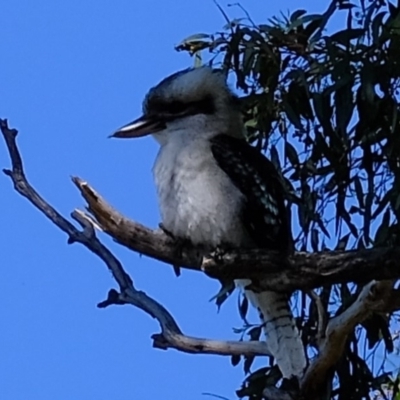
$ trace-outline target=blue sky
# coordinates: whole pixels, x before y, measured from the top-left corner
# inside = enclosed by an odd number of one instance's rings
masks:
[[[150,138],[133,141],[110,140],[106,137],[120,126],[139,115],[142,99],[148,89],[168,74],[191,65],[192,61],[186,54],[174,52],[173,46],[189,35],[200,32],[211,33],[221,28],[225,22],[213,1],[96,1],[4,0],[2,4],[2,21],[0,25],[0,47],[2,55],[0,78],[0,116],[20,131],[18,141],[29,180],[46,199],[65,215],[85,204],[70,181],[71,174],[87,180],[116,207],[130,217],[152,227],[157,227],[159,217],[151,173],[152,165],[158,145]],[[1,210],[0,249],[3,261],[0,270],[0,393],[4,399],[22,400],[31,399],[135,399],[148,400],[156,398],[197,400],[204,399],[203,391],[231,398],[243,379],[242,368],[232,368],[228,357],[183,354],[173,350],[163,351],[151,348],[151,335],[158,332],[158,324],[148,316],[130,306],[100,310],[95,307],[115,285],[108,271],[98,258],[79,245],[67,245],[67,237],[15,192],[6,176],[0,176]],[[240,326],[235,295],[218,314],[209,299],[218,291],[218,284],[197,273],[186,271],[177,279],[170,267],[128,251],[101,235],[102,239],[122,261],[138,287],[166,306],[187,335],[215,338],[235,338],[231,328]],[[279,12],[304,8],[314,12],[324,10],[328,2],[321,2],[319,9],[312,0],[275,2],[244,0],[242,4],[259,23]],[[4,145],[0,143],[0,168],[9,167],[9,161]],[[239,9],[226,8],[230,16],[240,16]]]

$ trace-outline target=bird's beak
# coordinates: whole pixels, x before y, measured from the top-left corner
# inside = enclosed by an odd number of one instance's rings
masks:
[[[128,124],[123,126],[111,135],[110,137],[123,138],[132,138],[145,136],[151,133],[154,133],[161,130],[165,128],[165,123],[162,119],[152,116],[146,116],[144,115],[139,118]]]

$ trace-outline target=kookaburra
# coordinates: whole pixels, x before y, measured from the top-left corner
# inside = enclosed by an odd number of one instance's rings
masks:
[[[279,176],[272,163],[244,140],[244,127],[237,97],[231,92],[221,71],[205,67],[179,71],[166,78],[148,92],[143,103],[143,116],[119,129],[113,136],[120,138],[140,137],[152,133],[160,146],[153,170],[162,218],[162,226],[176,238],[188,240],[194,245],[199,245],[211,251],[217,248],[244,248],[255,247],[275,250],[287,254],[291,247],[291,234],[284,203],[283,190]],[[306,365],[304,348],[289,307],[287,294],[269,291],[255,292],[245,289],[251,282],[247,280],[237,280],[235,285],[242,288],[251,304],[256,307],[261,317],[268,347],[285,378],[300,377]]]

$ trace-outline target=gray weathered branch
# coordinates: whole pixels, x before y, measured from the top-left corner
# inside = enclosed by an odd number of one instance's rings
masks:
[[[143,292],[135,289],[132,279],[124,270],[122,265],[109,249],[104,246],[96,236],[92,222],[82,212],[74,211],[71,216],[81,225],[82,230],[78,229],[60,214],[41,197],[26,179],[20,154],[16,144],[17,130],[9,129],[6,120],[0,120],[0,128],[5,139],[12,163],[12,170],[7,169],[3,172],[10,177],[18,193],[25,197],[39,210],[57,226],[67,234],[69,243],[80,243],[98,256],[104,262],[111,272],[119,287],[119,292],[114,290],[110,291],[108,299],[98,306],[103,307],[113,304],[131,304],[147,313],[158,321],[162,332],[153,336],[155,348],[172,348],[189,353],[202,353],[224,355],[269,355],[266,343],[258,342],[221,341],[190,337],[183,334],[178,325],[170,313],[160,304]]]

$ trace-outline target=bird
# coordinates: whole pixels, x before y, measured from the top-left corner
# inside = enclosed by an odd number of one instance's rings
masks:
[[[187,241],[208,251],[224,248],[259,248],[278,251],[285,255],[290,253],[293,246],[290,226],[284,200],[284,190],[281,178],[273,164],[245,139],[245,129],[239,98],[228,86],[225,71],[208,66],[194,67],[173,73],[149,90],[143,101],[143,115],[118,129],[112,136],[118,138],[133,138],[152,134],[160,146],[153,168],[153,174],[158,196],[162,227],[175,238]],[[258,291],[253,288],[249,279],[237,279],[235,285],[242,289],[249,302],[256,308],[260,316],[268,348],[285,379],[300,378],[306,366],[305,350],[288,303],[289,295],[278,291]]]

